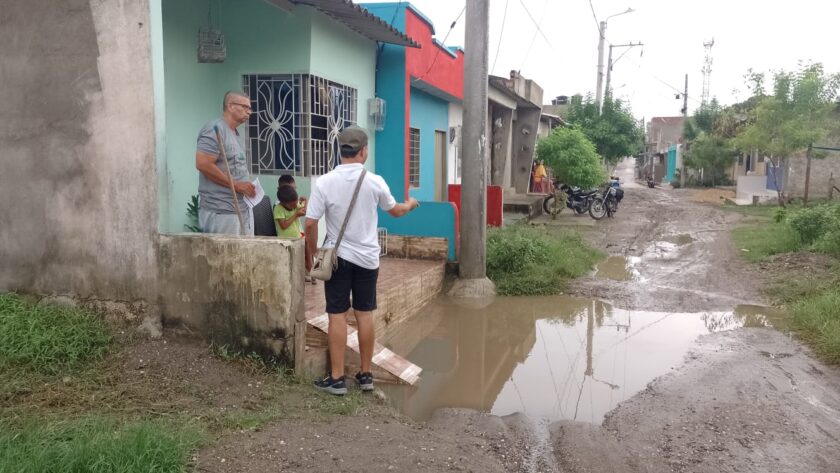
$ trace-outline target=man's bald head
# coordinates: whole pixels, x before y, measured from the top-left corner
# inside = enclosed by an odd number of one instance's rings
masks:
[[[223,100],[223,111],[226,111],[231,103],[236,103],[236,99],[244,99],[250,101],[249,97],[243,93],[238,91],[229,91],[225,93]]]

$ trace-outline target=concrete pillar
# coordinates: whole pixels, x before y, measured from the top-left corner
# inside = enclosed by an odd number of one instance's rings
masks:
[[[461,224],[459,279],[450,292],[452,296],[466,298],[480,298],[494,295],[496,289],[486,276],[486,193],[488,164],[485,157],[488,139],[486,129],[488,101],[488,82],[489,0],[472,0],[466,5],[465,64],[464,110],[463,139]]]
[[[517,118],[513,124],[513,142],[512,163],[514,171],[514,185],[516,192],[522,194],[527,193],[530,176],[531,167],[535,154],[537,135],[541,110],[537,108],[517,108]]]
[[[491,179],[491,185],[504,186],[510,180],[505,178],[510,175],[509,166],[512,166],[511,159],[511,132],[513,115],[512,110],[500,107],[493,107],[492,120]]]

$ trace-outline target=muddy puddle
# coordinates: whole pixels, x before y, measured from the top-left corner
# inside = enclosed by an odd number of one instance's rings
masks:
[[[619,281],[636,281],[641,279],[637,266],[641,261],[641,257],[610,256],[596,266],[595,276],[601,278]]]
[[[771,309],[754,306],[739,306],[729,312],[669,313],[621,310],[603,302],[581,298],[558,296],[554,297],[499,298],[483,309],[462,307],[447,299],[439,299],[390,337],[389,346],[423,368],[422,380],[417,387],[385,386],[386,393],[396,407],[414,419],[425,420],[438,408],[470,408],[502,416],[519,412],[544,421],[570,420],[597,423],[619,403],[645,388],[649,382],[681,364],[693,341],[700,335],[747,326],[756,327],[771,326],[776,315]]]

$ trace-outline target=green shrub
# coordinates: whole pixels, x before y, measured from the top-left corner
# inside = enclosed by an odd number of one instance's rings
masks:
[[[807,297],[793,304],[790,309],[795,327],[800,331],[800,335],[811,344],[817,354],[830,363],[840,363],[840,308],[840,289],[834,288],[821,293]]]
[[[807,244],[811,244],[815,242],[825,234],[832,230],[840,227],[840,206],[836,205],[820,205],[816,206],[801,208],[792,212],[788,215],[786,220],[791,227],[798,233],[803,243]]]
[[[22,473],[67,473],[84,472],[89,473],[180,472],[185,471],[187,456],[203,439],[203,432],[195,428],[170,426],[159,422],[142,422],[119,426],[114,421],[98,418],[88,418],[82,420],[48,423],[37,421],[29,421],[16,425],[0,422],[0,471]]]
[[[15,294],[0,294],[0,368],[23,368],[39,374],[56,374],[77,368],[86,362],[103,356],[110,342],[110,337],[107,328],[102,320],[86,311],[79,309],[54,306],[36,306],[26,302]]]
[[[773,218],[774,222],[779,223],[780,223],[784,222],[787,218],[788,210],[785,208],[783,208],[779,207],[781,208],[776,208],[773,213]]]
[[[569,280],[586,274],[603,255],[599,252],[589,247],[577,233],[564,231],[550,233],[546,230],[516,226],[512,226],[499,230],[491,230],[488,236],[487,255],[488,276],[496,284],[499,295],[545,295],[561,293],[566,287]]]
[[[840,256],[840,228],[835,228],[822,235],[814,244],[812,247],[815,251],[823,253],[831,254],[836,256]]]

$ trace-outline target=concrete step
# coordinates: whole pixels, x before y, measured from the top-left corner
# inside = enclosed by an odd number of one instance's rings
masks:
[[[401,326],[412,317],[423,316],[422,308],[436,297],[442,289],[445,277],[445,262],[391,258],[381,258],[377,297],[378,307],[373,316],[377,341],[387,344],[392,334],[398,333]],[[322,281],[315,285],[307,285],[305,302],[306,330],[306,340],[304,348],[304,359],[300,368],[316,376],[326,372],[328,364],[327,341],[326,332],[328,325],[328,317],[325,313],[325,302]],[[378,342],[374,350],[374,376],[377,380],[412,384],[416,383],[422,370]],[[347,373],[354,373],[358,368],[358,340],[352,310],[348,320],[348,348],[345,359]]]

